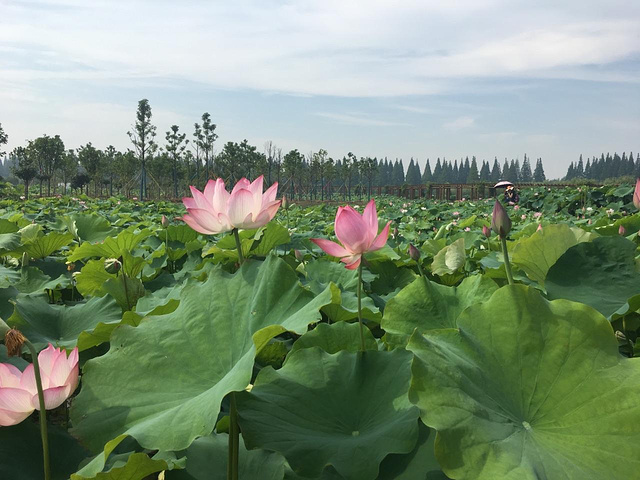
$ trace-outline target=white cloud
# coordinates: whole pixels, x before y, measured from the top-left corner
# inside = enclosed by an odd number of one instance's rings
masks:
[[[342,124],[358,126],[409,126],[409,124],[376,119],[360,114],[343,114],[323,112],[318,112],[313,115],[333,120]]]
[[[455,131],[469,128],[475,125],[475,118],[468,116],[461,116],[451,121],[444,123],[443,126],[446,129]]]

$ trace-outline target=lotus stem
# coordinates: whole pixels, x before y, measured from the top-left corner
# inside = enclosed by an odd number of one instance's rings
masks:
[[[237,418],[237,408],[235,396],[235,392],[231,392],[230,399],[230,412],[229,416],[230,420],[229,431],[229,440],[228,444],[229,448],[228,457],[227,480],[238,480],[238,474],[239,464],[238,460],[239,454],[239,428]]]
[[[362,313],[361,301],[362,293],[362,275],[363,265],[362,260],[358,267],[358,277],[357,290],[358,312],[358,318],[360,330],[361,347],[361,351],[364,352],[365,350],[364,327],[363,328]]]
[[[630,357],[633,358],[634,356],[634,349],[633,344],[630,339],[628,335],[628,332],[626,328],[626,316],[622,316],[622,322],[623,332],[629,349]]]
[[[236,247],[238,252],[239,262],[241,264],[243,264],[245,259],[244,258],[242,251],[242,247],[239,235],[238,229],[234,227],[233,232],[236,243]]]
[[[509,285],[514,285],[510,262],[509,258],[508,253],[507,245],[505,236],[500,236],[501,241],[502,245],[502,249],[504,258],[505,267],[507,278]]]
[[[29,350],[32,357],[39,402],[39,410],[40,429],[43,453],[44,480],[51,480],[50,458],[49,453],[48,434],[45,403],[37,351],[33,344],[26,338],[24,343]]]

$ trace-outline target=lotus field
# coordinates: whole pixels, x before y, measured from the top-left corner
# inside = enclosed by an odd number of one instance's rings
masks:
[[[303,206],[277,196],[277,184],[266,188],[262,178],[230,185],[214,180],[179,203],[62,197],[0,200],[0,417],[0,478],[10,480],[143,480],[265,480],[606,479],[640,478],[640,359],[636,342],[640,329],[640,279],[639,266],[640,195],[633,186],[522,189],[518,206],[489,200],[451,202],[385,197],[344,200],[340,204]]]

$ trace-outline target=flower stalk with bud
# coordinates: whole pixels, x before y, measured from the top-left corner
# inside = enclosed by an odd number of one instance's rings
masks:
[[[514,284],[508,252],[506,238],[511,229],[512,223],[507,212],[500,202],[496,199],[492,215],[492,221],[491,223],[492,229],[499,237],[501,241],[507,279],[510,286]]]

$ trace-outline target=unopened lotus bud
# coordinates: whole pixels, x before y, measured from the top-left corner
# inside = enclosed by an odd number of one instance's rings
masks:
[[[162,215],[161,222],[161,224],[163,228],[167,228],[169,226],[169,222],[168,218],[164,215]]]
[[[304,256],[300,250],[296,249],[295,248],[294,253],[295,257],[297,261],[302,262],[303,262],[304,258]]]
[[[633,196],[633,202],[635,207],[640,210],[640,178],[638,178],[636,184]]]
[[[491,235],[491,229],[489,228],[485,225],[482,229],[483,235],[487,238],[489,238]]]
[[[26,339],[23,334],[19,331],[15,329],[10,329],[6,333],[4,337],[4,341],[7,351],[8,357],[19,356],[22,352],[22,348],[24,343]]]
[[[498,235],[503,238],[507,236],[510,232],[512,223],[507,212],[502,205],[498,200],[496,200],[494,206],[492,214],[492,219],[491,226],[493,231]]]
[[[411,259],[417,262],[419,261],[421,256],[421,252],[412,244],[410,244],[408,249],[408,253]]]
[[[394,239],[395,237],[396,239],[399,234],[399,231],[397,227],[398,226],[394,227],[393,234]]]
[[[286,210],[289,206],[289,204],[288,200],[286,196],[283,196],[282,201],[282,205],[281,203],[282,208]]]
[[[541,224],[538,224],[538,226],[536,230],[537,231],[543,231],[543,228]]]
[[[114,274],[115,274],[121,270],[122,264],[118,259],[112,258],[110,258],[105,260],[104,267],[107,273]]]
[[[618,234],[622,236],[624,236],[626,233],[626,228],[625,230],[624,226],[620,225],[618,230]]]
[[[29,265],[29,261],[30,259],[28,254],[26,253],[28,252],[23,252],[22,257],[22,261],[21,263],[23,269]]]

